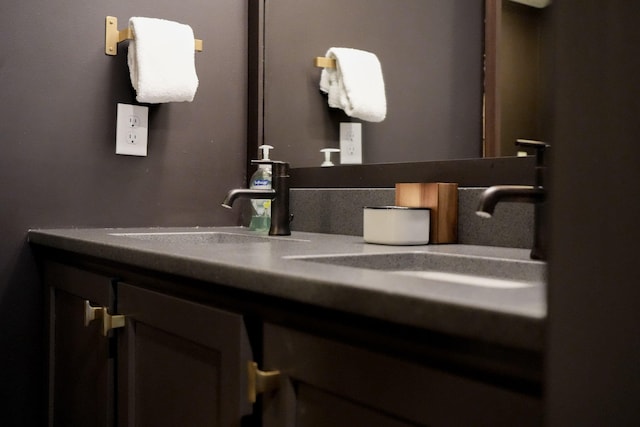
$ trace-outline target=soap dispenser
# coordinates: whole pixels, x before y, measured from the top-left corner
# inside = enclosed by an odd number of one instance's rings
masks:
[[[267,233],[270,229],[271,217],[271,200],[267,199],[251,199],[252,211],[252,215],[249,228],[251,230],[263,233]],[[272,168],[270,164],[259,164],[258,168],[250,178],[250,189],[272,189]],[[275,147],[268,145],[262,145],[258,147],[262,152],[262,160],[270,160],[269,155],[269,151]]]

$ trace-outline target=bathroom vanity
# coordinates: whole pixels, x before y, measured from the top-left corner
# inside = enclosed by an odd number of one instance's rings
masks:
[[[528,260],[529,250],[465,245],[399,247],[365,244],[362,237],[299,232],[287,237],[258,236],[241,227],[204,228],[31,230],[28,236],[40,263],[48,299],[50,425],[262,426],[456,426],[460,425],[531,426],[542,424],[542,353],[546,312],[543,263]],[[429,275],[423,267],[429,263],[440,275]]]

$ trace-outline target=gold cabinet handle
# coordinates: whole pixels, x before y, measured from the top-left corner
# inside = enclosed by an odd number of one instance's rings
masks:
[[[248,363],[248,399],[250,403],[255,403],[258,394],[277,389],[279,386],[279,381],[280,371],[276,370],[272,371],[260,371],[256,362],[250,361]]]
[[[109,331],[112,329],[121,328],[125,326],[125,315],[110,315],[105,308],[103,316],[103,336],[107,336]]]
[[[86,328],[93,320],[102,319],[102,331],[104,336],[107,336],[109,331],[112,329],[120,328],[125,326],[125,315],[110,315],[105,307],[97,307],[91,306],[89,301],[84,301],[84,324]]]
[[[105,311],[104,307],[97,307],[91,306],[89,301],[85,300],[84,305],[84,324],[86,328],[93,320],[97,319],[102,318]]]

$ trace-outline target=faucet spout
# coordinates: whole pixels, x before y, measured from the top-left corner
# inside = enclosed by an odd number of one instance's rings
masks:
[[[535,186],[509,185],[498,185],[487,188],[481,195],[476,214],[482,217],[489,218],[493,215],[495,207],[499,202],[522,202],[534,204],[534,227],[533,246],[530,255],[532,259],[545,260],[547,255],[548,238],[546,232],[545,204],[547,191],[544,185],[545,179],[545,150],[549,148],[548,144],[539,141],[525,140],[516,140],[517,145],[536,149]]]
[[[234,189],[230,190],[221,205],[226,208],[231,209],[233,204],[236,199],[241,198],[264,199],[274,199],[276,195],[276,191],[273,189]]]
[[[534,204],[534,227],[533,246],[530,255],[532,259],[542,260],[546,259],[547,244],[545,215],[544,208],[546,197],[546,192],[544,188],[537,186],[503,185],[498,185],[487,188],[482,194],[475,214],[485,218],[489,218],[493,215],[496,205],[500,202],[522,202]]]
[[[272,189],[234,189],[230,190],[222,203],[223,207],[231,209],[235,200],[239,198],[262,199],[270,199],[273,201],[271,207],[271,223],[269,231],[269,235],[282,236],[291,235],[290,224],[292,217],[289,212],[289,163],[278,161],[262,161],[254,161],[251,163],[271,164],[273,169],[272,177]]]
[[[483,217],[488,218],[492,216],[498,202],[513,202],[540,203],[544,202],[546,198],[545,192],[542,188],[533,186],[509,185],[500,185],[490,187],[483,192],[477,209],[476,214]]]

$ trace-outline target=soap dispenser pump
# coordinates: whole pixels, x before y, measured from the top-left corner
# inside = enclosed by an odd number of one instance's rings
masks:
[[[270,230],[271,216],[271,200],[267,199],[251,199],[252,213],[249,229],[255,231],[262,233],[266,233]],[[258,168],[250,178],[250,189],[272,189],[272,168],[270,164],[259,164]],[[258,147],[262,152],[262,160],[270,160],[269,155],[269,151],[275,147],[269,145],[262,145]]]

